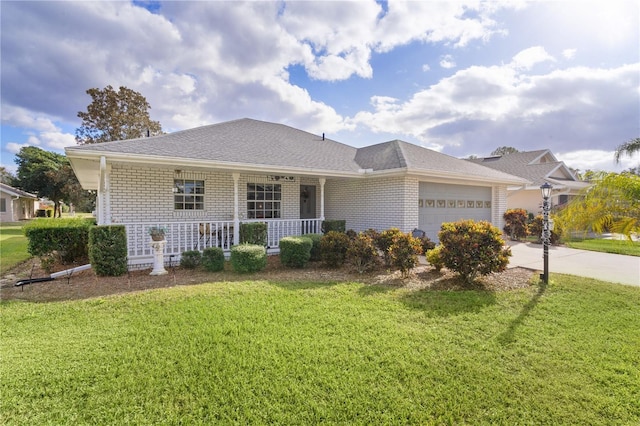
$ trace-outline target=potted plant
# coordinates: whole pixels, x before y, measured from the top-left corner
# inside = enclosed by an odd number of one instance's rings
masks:
[[[148,232],[151,237],[153,241],[161,241],[165,239],[165,234],[166,230],[164,227],[154,226],[149,228]]]

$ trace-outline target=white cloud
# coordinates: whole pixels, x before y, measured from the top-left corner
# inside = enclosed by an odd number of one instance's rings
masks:
[[[566,59],[574,59],[576,55],[577,51],[577,49],[564,49],[562,52],[563,57]]]
[[[447,54],[442,56],[439,63],[442,68],[449,69],[454,68],[456,67],[456,63],[452,55]]]
[[[66,147],[76,145],[77,143],[73,134],[66,133],[60,132],[43,132],[39,134],[44,146],[57,150],[61,150]]]
[[[21,148],[31,146],[31,144],[27,143],[23,144],[19,144],[14,142],[10,142],[6,144],[6,150],[9,152],[13,154],[17,154],[21,149]]]
[[[472,2],[468,3],[437,1],[411,1],[401,2],[388,2],[388,10],[377,26],[375,35],[377,50],[382,51],[388,51],[397,46],[404,45],[414,41],[450,43],[457,47],[463,47],[473,40],[488,40],[492,35],[504,32],[490,16],[500,9],[515,8],[521,7],[515,2]]]
[[[15,106],[3,103],[2,108],[2,123],[10,126],[27,128],[39,131],[53,131],[57,129],[56,125],[53,122],[54,119],[44,114],[35,113],[25,108]]]
[[[565,152],[559,152],[554,154],[558,160],[563,161],[567,166],[582,172],[589,170],[600,170],[620,172],[631,168],[640,166],[640,157],[633,159],[628,157],[621,160],[617,165],[614,160],[614,151],[609,151],[594,149],[592,150],[581,150]]]
[[[485,67],[475,66],[462,70],[430,87],[416,93],[407,101],[382,102],[372,97],[373,112],[359,112],[354,116],[353,122],[378,132],[394,132],[400,135],[407,135],[431,146],[441,146],[453,155],[466,156],[461,143],[476,152],[488,153],[499,146],[513,146],[521,150],[549,148],[553,151],[564,151],[567,145],[580,144],[584,149],[606,146],[614,147],[637,134],[638,92],[640,85],[640,63],[608,69],[592,69],[581,67],[553,71],[546,74],[532,75],[508,65]]]
[[[431,69],[429,65],[427,64],[423,64],[422,67],[422,71],[425,72],[429,71]]]
[[[556,61],[552,56],[548,54],[544,48],[540,46],[535,46],[524,50],[515,55],[512,60],[511,64],[514,68],[519,69],[529,70],[535,65],[542,62],[551,61]]]

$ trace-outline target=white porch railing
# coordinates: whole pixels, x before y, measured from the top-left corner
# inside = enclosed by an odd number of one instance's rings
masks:
[[[183,251],[194,250],[202,251],[209,247],[221,247],[225,252],[230,250],[234,242],[234,221],[198,221],[196,222],[170,222],[128,223],[122,224],[126,227],[129,265],[153,264],[153,254],[150,243],[151,238],[148,233],[150,227],[158,226],[166,229],[165,261],[177,264]],[[300,235],[312,233],[321,233],[322,219],[282,219],[272,220],[245,220],[240,222],[263,222],[267,224],[267,247],[273,250],[278,249],[280,239],[287,236]]]

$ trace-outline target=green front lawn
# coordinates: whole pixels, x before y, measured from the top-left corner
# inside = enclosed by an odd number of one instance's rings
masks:
[[[22,223],[0,223],[0,274],[4,274],[14,266],[30,258],[31,257],[27,250],[28,240],[23,234],[22,229]]]
[[[261,281],[203,284],[72,302],[42,303],[10,302],[0,303],[0,393],[0,416],[4,424],[536,424],[640,424],[640,332],[640,289],[562,275],[552,275],[549,287],[506,292],[409,290],[404,288],[367,286],[357,283],[281,283]]]
[[[568,247],[578,249],[625,255],[640,256],[640,241],[618,240],[596,239],[586,239],[582,240],[570,240],[563,243]]]

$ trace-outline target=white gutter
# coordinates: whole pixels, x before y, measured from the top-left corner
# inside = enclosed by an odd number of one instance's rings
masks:
[[[356,171],[341,171],[300,167],[249,164],[245,163],[191,159],[187,160],[154,155],[144,155],[136,154],[134,158],[129,154],[116,154],[104,151],[83,151],[81,155],[76,155],[72,148],[67,148],[67,158],[72,159],[94,160],[108,156],[110,162],[121,162],[137,164],[166,166],[175,168],[180,167],[214,168],[233,172],[254,173],[275,173],[279,174],[288,173],[299,175],[344,178],[355,178],[378,177],[408,174],[423,178],[440,178],[449,180],[454,179],[467,182],[472,181],[493,184],[511,184],[520,185],[531,182],[515,176],[511,179],[503,179],[478,175],[473,175],[451,172],[403,168],[379,170],[367,169],[360,169]]]

